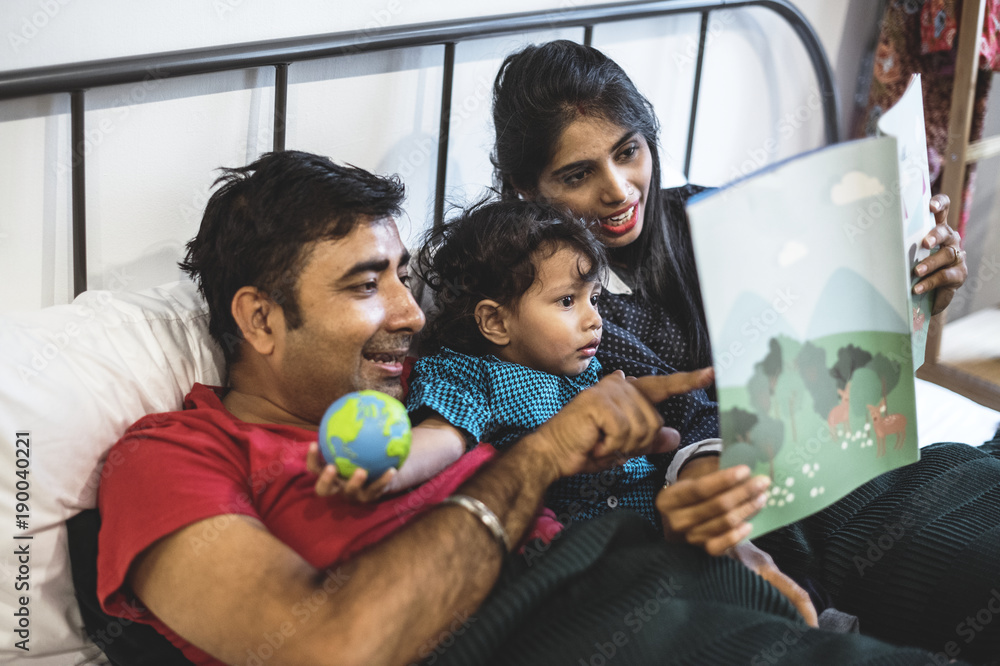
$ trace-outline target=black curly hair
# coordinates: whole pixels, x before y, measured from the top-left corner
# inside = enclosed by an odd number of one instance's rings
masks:
[[[564,246],[579,252],[578,271],[585,281],[598,281],[607,269],[605,248],[589,231],[584,221],[574,217],[565,209],[531,201],[483,199],[441,226],[428,232],[416,257],[414,269],[419,278],[434,292],[434,306],[423,336],[425,351],[432,352],[444,346],[469,355],[481,355],[488,350],[488,342],[480,333],[475,317],[476,304],[485,299],[494,300],[502,306],[516,310],[519,299],[532,285],[536,276],[538,260],[553,254]]]
[[[224,169],[213,185],[222,185],[209,199],[197,236],[188,242],[186,257],[178,265],[195,280],[210,309],[209,331],[224,351],[227,367],[239,359],[241,333],[231,313],[232,298],[244,286],[254,286],[282,307],[289,327],[295,329],[303,324],[297,297],[298,277],[316,241],[344,238],[362,218],[378,219],[399,214],[405,188],[397,177],[381,177],[350,165],[339,165],[324,157],[300,151],[269,152],[248,166]]]

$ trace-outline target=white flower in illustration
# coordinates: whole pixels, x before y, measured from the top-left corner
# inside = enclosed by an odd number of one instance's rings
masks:
[[[844,175],[840,182],[832,187],[830,195],[833,203],[837,205],[844,205],[879,194],[885,191],[885,187],[877,178],[858,171],[850,171]]]

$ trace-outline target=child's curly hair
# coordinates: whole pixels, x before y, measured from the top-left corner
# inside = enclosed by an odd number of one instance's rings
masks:
[[[476,304],[485,299],[494,300],[502,306],[516,309],[518,300],[534,283],[538,259],[550,256],[564,246],[579,252],[578,270],[582,279],[589,281],[599,280],[608,268],[605,248],[591,233],[583,220],[576,218],[564,209],[533,201],[486,199],[473,205],[440,227],[429,231],[417,255],[414,268],[417,275],[434,293],[434,307],[429,315],[429,323],[423,337],[426,352],[434,352],[445,346],[469,355],[481,355],[487,352],[487,341],[480,333],[475,317]]]

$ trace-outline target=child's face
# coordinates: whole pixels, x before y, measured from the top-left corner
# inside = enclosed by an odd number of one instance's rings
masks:
[[[554,254],[540,258],[536,263],[536,279],[530,288],[520,299],[516,308],[506,314],[505,320],[509,343],[501,349],[500,357],[508,361],[557,375],[575,376],[585,371],[596,353],[602,334],[602,321],[597,308],[597,300],[601,290],[600,282],[587,282],[580,277],[579,262],[584,261],[577,251],[562,246]]]

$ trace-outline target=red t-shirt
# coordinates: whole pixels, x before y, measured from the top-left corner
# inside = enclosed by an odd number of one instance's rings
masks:
[[[131,427],[110,451],[102,473],[98,504],[102,517],[98,561],[98,597],[106,613],[149,623],[173,642],[196,664],[216,664],[215,660],[177,636],[146,610],[136,619],[136,602],[124,581],[135,558],[154,542],[192,523],[224,514],[241,514],[259,519],[275,537],[289,546],[313,566],[322,570],[342,562],[365,547],[381,540],[452,493],[496,452],[492,447],[482,444],[426,483],[405,493],[370,504],[355,505],[337,496],[321,498],[314,493],[315,476],[305,470],[306,447],[317,438],[316,432],[292,426],[251,424],[232,417],[213,389],[197,383],[185,399],[184,411],[146,416]],[[548,521],[531,536],[550,536],[559,530]]]

